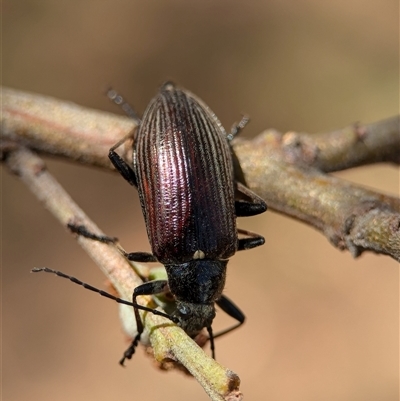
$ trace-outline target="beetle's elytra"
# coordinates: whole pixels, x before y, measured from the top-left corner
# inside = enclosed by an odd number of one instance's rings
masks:
[[[126,254],[128,260],[142,262],[160,262],[165,266],[168,280],[149,281],[134,289],[133,302],[137,323],[138,333],[120,363],[132,357],[143,330],[139,309],[146,309],[136,303],[136,296],[149,295],[170,291],[176,300],[176,309],[172,315],[164,315],[176,323],[193,338],[205,327],[208,331],[212,352],[214,357],[214,338],[239,326],[244,322],[245,316],[223,293],[228,259],[237,251],[252,248],[264,244],[264,237],[235,227],[238,216],[251,216],[264,212],[267,208],[265,202],[246,187],[241,181],[233,164],[233,154],[229,141],[241,130],[247,120],[234,127],[228,135],[214,113],[198,97],[168,81],[160,89],[158,93],[150,102],[133,136],[133,165],[128,164],[115,151],[121,143],[110,149],[109,157],[114,166],[126,180],[138,190],[152,253],[138,252]],[[212,323],[215,316],[215,302],[223,310],[238,321],[236,325],[214,336],[212,330]],[[123,103],[123,99],[112,90],[108,95],[117,103]],[[93,237],[81,227],[77,228],[70,227],[80,234]],[[130,110],[129,115],[136,118],[134,112]]]
[[[134,142],[133,166],[137,181],[138,190],[153,254],[163,265],[171,265],[194,261],[199,259],[214,260],[226,259],[233,255],[237,248],[237,237],[234,204],[233,170],[229,145],[224,131],[219,122],[209,109],[188,93],[168,83],[162,87],[159,93],[150,103],[145,113]]]

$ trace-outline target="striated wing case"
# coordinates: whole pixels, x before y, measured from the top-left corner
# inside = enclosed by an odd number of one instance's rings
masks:
[[[234,183],[232,161],[229,146],[224,129],[216,117],[203,102],[187,91],[177,88],[173,83],[166,83],[150,103],[144,115],[134,146],[134,169],[138,179],[139,194],[153,253],[162,264],[182,263],[196,258],[217,259],[226,259],[233,255],[237,248],[237,235],[234,202]]]

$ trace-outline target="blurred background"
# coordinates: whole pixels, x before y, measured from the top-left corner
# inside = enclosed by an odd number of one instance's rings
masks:
[[[243,135],[253,137],[266,128],[311,132],[326,132],[357,122],[370,123],[396,114],[399,110],[398,19],[399,5],[397,0],[351,0],[330,2],[314,0],[229,1],[225,0],[96,1],[4,0],[2,6],[2,85],[68,100],[97,109],[121,112],[102,95],[108,84],[122,92],[141,114],[161,83],[171,78],[203,99],[228,129],[245,112],[253,118]],[[239,226],[265,235],[266,245],[231,258],[225,292],[247,315],[246,325],[217,341],[217,360],[239,374],[246,400],[398,401],[399,392],[399,281],[398,264],[388,257],[366,254],[354,261],[348,252],[336,251],[319,232],[269,210],[265,215],[239,220]],[[4,400],[160,400],[207,400],[206,394],[194,380],[176,372],[158,372],[141,349],[124,370],[117,363],[127,346],[119,324],[116,304],[50,275],[30,275],[30,268],[45,266],[71,274],[103,289],[105,278],[72,238],[39,203],[21,182],[2,170],[2,371]],[[76,201],[107,234],[118,237],[128,251],[147,251],[149,247],[136,192],[116,175],[48,159],[48,167]],[[392,166],[375,165],[337,173],[339,177],[395,195],[399,194],[399,169]],[[220,312],[216,320],[216,329],[232,323]]]

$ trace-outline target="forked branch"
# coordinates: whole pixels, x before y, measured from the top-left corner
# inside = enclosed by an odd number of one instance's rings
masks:
[[[400,261],[400,199],[382,194],[328,175],[327,172],[378,162],[400,163],[400,139],[399,116],[365,126],[355,125],[332,133],[310,135],[291,132],[284,134],[271,130],[267,131],[251,141],[236,140],[234,147],[243,169],[249,187],[264,198],[270,208],[306,223],[321,231],[335,247],[349,250],[355,258],[366,250],[388,255]],[[88,165],[111,169],[107,156],[109,148],[135,127],[134,120],[108,113],[87,109],[71,103],[51,98],[3,88],[2,150],[4,154],[21,145],[49,156],[66,158]]]

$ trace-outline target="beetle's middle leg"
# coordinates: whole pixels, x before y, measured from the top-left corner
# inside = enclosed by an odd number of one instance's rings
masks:
[[[67,226],[73,234],[74,233],[75,233],[84,237],[90,239],[101,242],[111,244],[115,244],[118,242],[118,238],[114,237],[111,237],[103,235],[98,235],[91,232],[83,225],[77,225],[72,223],[68,223]]]
[[[265,242],[265,238],[260,235],[247,230],[241,229],[238,228],[237,230],[239,234],[245,235],[249,238],[242,238],[238,239],[238,251],[251,249],[255,247],[263,245]]]

